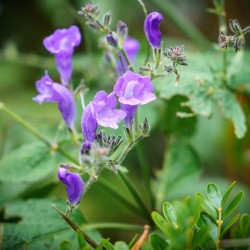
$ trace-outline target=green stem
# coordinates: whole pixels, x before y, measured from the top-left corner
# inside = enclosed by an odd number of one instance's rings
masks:
[[[218,228],[217,233],[216,249],[219,250],[220,248],[220,244],[221,228],[223,223],[222,216],[222,208],[219,208],[218,211],[218,220],[216,221],[217,223]]]
[[[15,112],[8,108],[6,106],[4,103],[0,102],[0,110],[2,110],[12,117],[15,121],[16,121],[32,134],[37,138],[43,142],[50,148],[56,151],[57,151],[66,158],[78,165],[80,163],[65,151],[57,144],[54,144],[52,143],[44,136],[30,124],[27,122],[21,117],[15,113]]]
[[[94,173],[94,174],[91,175],[88,180],[85,186],[84,192],[86,193],[88,190],[92,185],[94,183],[97,181],[99,175],[102,171],[104,167],[102,166],[98,167],[97,167]]]
[[[123,230],[136,231],[141,232],[139,231],[143,230],[143,226],[130,224],[122,223],[107,223],[103,222],[105,223],[89,223],[80,227],[84,230],[102,229],[112,229]]]
[[[135,72],[135,71],[132,64],[131,63],[125,51],[123,50],[125,49],[118,49],[122,54],[123,55],[125,59],[129,69],[133,72]]]
[[[151,225],[153,225],[153,222],[150,214],[144,203],[141,198],[139,194],[138,194],[136,189],[130,180],[127,176],[127,175],[124,174],[120,172],[118,173],[121,179],[124,183],[132,195],[134,199],[137,203],[141,210],[141,213],[143,213],[145,218],[146,218]]]

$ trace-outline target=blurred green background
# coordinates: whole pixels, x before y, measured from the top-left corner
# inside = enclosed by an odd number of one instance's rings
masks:
[[[94,91],[104,88],[111,90],[114,81],[103,67],[102,51],[98,46],[98,35],[90,31],[84,24],[83,18],[76,13],[87,1],[74,0],[70,1],[60,0],[29,0],[25,1],[15,0],[5,0],[0,2],[0,100],[33,124],[39,130],[50,136],[55,132],[60,118],[56,105],[47,103],[41,106],[31,100],[36,94],[34,84],[43,74],[46,68],[54,80],[59,80],[55,66],[53,56],[46,52],[42,44],[42,40],[57,28],[67,27],[73,24],[80,26],[83,34],[82,43],[75,51],[73,81],[76,86],[84,77],[86,85],[92,88],[87,100],[92,98]],[[208,181],[218,181],[222,186],[236,179],[246,187],[250,185],[250,152],[249,133],[241,140],[236,139],[230,124],[223,119],[218,109],[210,120],[198,117],[197,131],[190,140],[198,154],[204,167],[204,182],[192,184],[188,192],[193,193],[200,188],[204,189]],[[218,17],[209,13],[205,10],[212,7],[212,0],[144,0],[148,11],[160,11],[164,16],[164,20],[160,27],[163,33],[164,46],[168,47],[176,44],[185,44],[185,50],[190,56],[194,53],[206,52],[213,49],[213,44],[217,44],[218,32]],[[87,218],[94,221],[129,221],[135,221],[140,220],[127,210],[115,202],[109,194],[104,192],[101,185],[96,184],[80,205]],[[92,2],[98,4],[103,12],[110,10],[113,12],[113,25],[115,29],[117,20],[122,20],[126,22],[129,28],[129,34],[141,41],[141,61],[147,48],[143,30],[144,15],[140,6],[136,0],[96,0]],[[142,142],[141,146],[146,150],[148,158],[147,160],[152,168],[152,175],[156,176],[162,164],[164,151],[167,139],[163,136],[164,124],[158,124],[158,119],[155,115],[156,110],[164,114],[165,106],[160,101],[148,111],[153,123],[151,137]],[[34,138],[26,131],[5,114],[0,113],[0,157],[26,143],[33,142]],[[250,0],[225,0],[227,19],[237,18],[243,27],[250,25]],[[128,167],[135,184],[142,194],[144,190],[141,184],[141,177],[136,153],[132,151],[125,163]],[[24,195],[25,198],[43,196],[47,194],[51,197],[66,197],[63,186],[54,183],[44,189]],[[247,116],[247,120],[249,125],[249,96],[239,96]],[[121,192],[125,192],[111,172],[103,173],[108,177],[114,187],[118,186]],[[246,38],[246,47],[250,47],[250,39],[249,34]],[[80,128],[80,121],[76,127]],[[115,232],[119,239],[119,232]],[[79,117],[81,111],[79,106]]]

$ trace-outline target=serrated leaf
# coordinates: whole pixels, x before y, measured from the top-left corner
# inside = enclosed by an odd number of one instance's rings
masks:
[[[51,154],[49,149],[46,145],[36,144],[23,145],[22,147],[15,150],[8,154],[1,160],[0,165],[0,204],[9,200],[30,190],[34,191],[38,187],[40,188],[53,181],[56,177],[56,173],[57,165],[55,155]]]
[[[169,225],[165,219],[158,213],[154,211],[153,211],[151,215],[153,220],[159,229],[161,229],[166,235],[167,233],[167,232]]]
[[[214,219],[215,222],[216,220],[218,215],[217,211],[206,197],[202,194],[198,192],[195,196],[196,196],[198,200],[199,200],[202,207],[205,211],[207,213]]]
[[[79,248],[75,231],[68,226],[68,225],[51,206],[51,204],[56,202],[48,199],[31,199],[26,201],[16,201],[6,205],[5,208],[4,220],[11,220],[12,218],[16,220],[16,222],[4,223],[3,240],[3,249],[23,249],[25,248],[31,250],[44,249],[46,245],[46,249],[51,250],[58,249],[59,245],[62,240],[69,240],[73,245],[75,249]],[[81,226],[85,221],[81,213],[77,209],[70,217],[75,223]],[[99,240],[100,234],[95,231],[86,230],[87,234],[96,241]],[[65,209],[65,201],[56,201],[57,206],[61,209]]]
[[[246,124],[246,120],[245,115],[239,103],[234,95],[229,91],[225,89],[218,89],[214,94],[215,101],[216,99],[218,103],[221,108],[224,115],[227,119],[231,120],[234,126],[235,134],[237,138],[243,138],[247,130]]]
[[[221,207],[222,197],[221,193],[217,186],[213,183],[209,183],[211,184],[208,184],[207,189],[207,196],[209,200],[216,209],[219,209]]]
[[[228,221],[224,221],[223,223],[222,238],[223,236],[230,228],[231,227],[234,225],[240,216],[240,214],[237,214],[237,215],[233,217],[233,218]]]
[[[169,224],[175,227],[179,226],[178,225],[177,222],[177,218],[175,209],[173,205],[169,202],[165,202],[163,205],[163,213],[165,218]]]
[[[231,202],[225,209],[222,213],[222,219],[224,220],[233,213],[235,209],[236,209],[240,202],[243,197],[244,194],[242,190],[241,192],[238,193]]]
[[[222,199],[222,204],[221,202],[222,209],[224,207],[225,203],[226,202],[234,187],[236,183],[236,181],[234,181],[229,187],[226,192]]]
[[[166,241],[157,234],[155,233],[151,234],[150,233],[149,240],[150,244],[152,249],[155,250],[164,250],[166,249],[168,245]]]
[[[115,243],[115,247],[114,250],[129,250],[129,248],[125,242],[119,241]]]
[[[109,241],[109,240],[102,238],[100,240],[103,247],[107,250],[114,250],[114,245],[110,242]]]

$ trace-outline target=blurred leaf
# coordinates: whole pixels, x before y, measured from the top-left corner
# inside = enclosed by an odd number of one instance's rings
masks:
[[[224,207],[225,203],[226,202],[234,187],[236,183],[236,181],[234,181],[229,187],[226,192],[222,199],[222,204],[221,202],[222,209]]]
[[[57,166],[57,162],[54,155],[52,154],[47,146],[39,144],[28,144],[30,145],[25,145],[9,153],[4,156],[0,163],[0,190],[1,194],[0,199],[0,204],[22,194],[27,191],[34,191],[34,188],[40,188],[53,181],[53,176],[55,179]]]
[[[154,250],[163,250],[167,249],[168,244],[167,244],[166,240],[165,240],[158,235],[159,234],[153,233],[151,235],[150,233],[149,239],[151,247]]]
[[[194,250],[195,249],[197,248],[205,241],[208,236],[209,231],[209,227],[206,227],[198,229],[197,230],[193,238],[192,246]]]
[[[248,214],[242,214],[240,220],[240,228],[241,236],[242,238],[246,237],[244,238],[250,237],[250,215]]]
[[[203,208],[208,215],[212,217],[214,221],[216,221],[218,214],[217,216],[217,211],[207,198],[202,194],[198,192],[199,193],[195,193],[197,194],[195,195],[200,202],[201,207]]]
[[[101,239],[100,239],[102,246],[105,247],[106,250],[114,250],[114,245],[113,244],[109,242],[109,240],[103,238]]]
[[[223,236],[236,222],[240,216],[240,214],[236,214],[238,215],[235,215],[232,219],[224,221],[223,222],[223,229],[221,235],[222,233],[222,238]]]
[[[63,240],[60,244],[60,245],[59,249],[62,250],[74,250],[74,246],[73,245],[70,241],[66,240]]]
[[[207,195],[209,200],[215,208],[219,209],[221,207],[222,197],[220,190],[218,188],[215,184],[211,183],[209,185],[208,183],[207,190]]]
[[[80,249],[87,249],[85,248],[87,244],[86,243],[85,237],[84,239],[82,232],[81,234],[81,231],[77,231],[77,235],[78,243]]]
[[[195,131],[196,127],[196,122],[197,118],[193,116],[193,117],[182,118],[177,116],[178,113],[184,113],[189,114],[192,112],[189,107],[188,107],[181,105],[189,100],[186,97],[177,95],[171,98],[166,104],[166,110],[164,115],[162,118],[161,126],[166,133],[167,135],[172,134],[189,137],[193,135]]]
[[[177,222],[177,218],[174,206],[169,202],[165,202],[163,205],[163,213],[165,218],[168,222],[171,225],[175,227],[179,226],[178,225]]]
[[[187,144],[181,143],[177,141],[175,142],[171,142],[166,150],[164,158],[163,167],[158,176],[157,185],[158,188],[156,193],[157,203],[160,208],[165,200],[171,200],[172,198],[183,197],[189,194],[188,191],[189,191],[188,187],[195,185],[195,181],[200,174],[201,168],[199,160],[196,154],[191,146]]]
[[[31,199],[26,201],[16,201],[6,205],[5,207],[4,220],[6,223],[3,224],[4,228],[3,235],[3,249],[23,249],[25,248],[30,250],[45,249],[52,249],[50,250],[58,249],[59,245],[62,240],[69,240],[77,250],[78,244],[76,233],[61,218],[51,206],[52,200],[46,199]],[[85,221],[81,213],[77,210],[69,216],[74,222],[81,226]],[[89,236],[99,241],[100,234],[93,230],[87,232]],[[58,208],[59,207],[65,208],[65,201],[57,201]],[[13,220],[11,222],[7,222]]]
[[[167,234],[167,230],[169,226],[169,225],[165,219],[164,220],[163,216],[158,213],[154,211],[153,211],[151,215],[153,220],[159,229],[160,229],[166,234]]]
[[[114,250],[129,250],[129,248],[125,242],[119,241],[115,243],[115,247]]]
[[[238,193],[231,202],[225,209],[222,213],[222,217],[224,221],[228,216],[230,216],[232,214],[239,204],[242,199],[244,194],[242,190],[241,192]]]
[[[235,97],[232,93],[225,89],[218,89],[214,94],[214,96],[218,103],[221,108],[224,115],[227,119],[231,120],[234,126],[235,132],[237,138],[243,138],[247,130],[246,123],[246,119],[242,109],[239,103]]]

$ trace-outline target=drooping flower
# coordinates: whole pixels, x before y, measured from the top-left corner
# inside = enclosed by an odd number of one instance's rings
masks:
[[[124,50],[128,57],[131,63],[133,63],[137,54],[138,54],[140,48],[140,44],[137,39],[131,37],[127,37],[124,41],[123,46]],[[120,57],[117,62],[117,70],[119,74],[120,75],[121,75],[125,72],[129,70],[128,65],[125,59],[121,53],[119,52],[120,53],[119,56]]]
[[[70,171],[62,167],[59,167],[58,172],[58,177],[61,182],[66,185],[66,190],[68,197],[69,203],[74,206],[77,205],[80,201],[82,197],[84,190],[84,182],[79,174],[77,173],[70,172]]]
[[[35,97],[34,96],[33,100],[40,104],[44,103],[45,102],[56,102],[58,103],[58,107],[67,126],[72,129],[74,126],[74,124],[76,116],[76,109],[74,99],[72,93],[64,86],[60,84],[53,82],[51,78],[49,76],[47,72],[45,72],[45,74],[42,78],[37,81],[36,82],[36,88],[39,94]]]
[[[72,74],[72,57],[74,50],[74,48],[80,44],[81,39],[81,35],[78,27],[73,25],[66,29],[58,29],[51,35],[47,37],[43,40],[43,43],[45,47],[49,52],[55,56],[56,65],[60,75],[61,80],[63,85],[67,85],[68,84]]]
[[[84,137],[87,142],[93,142],[96,136],[96,132],[98,127],[98,124],[104,127],[109,127],[117,130],[119,122],[127,115],[124,111],[116,108],[117,101],[115,97],[114,93],[108,94],[104,91],[100,91],[96,93],[96,94],[93,100],[86,107],[83,113],[82,118],[82,130]]]
[[[149,14],[148,14],[145,20],[144,25],[144,30],[148,41],[153,48],[160,48],[162,34],[159,28],[160,23],[162,22],[163,18],[161,14],[157,12],[153,12]]]
[[[130,71],[127,71],[123,76],[119,77],[114,87],[114,93],[118,96],[118,100],[121,104],[121,108],[127,113],[125,120],[125,124],[128,128],[130,126],[135,112],[138,105],[143,105],[148,103],[156,99],[154,92],[153,94],[154,87],[151,81],[149,76],[143,76]]]

